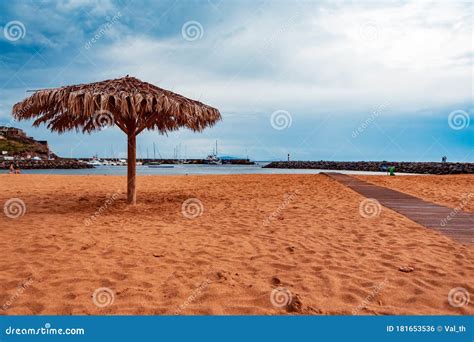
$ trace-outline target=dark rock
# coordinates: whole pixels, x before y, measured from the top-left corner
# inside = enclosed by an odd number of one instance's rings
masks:
[[[333,170],[364,171],[379,172],[384,175],[387,171],[381,171],[382,166],[395,166],[395,173],[437,174],[474,174],[474,163],[448,163],[426,162],[385,162],[377,161],[363,162],[365,161],[351,162],[321,161],[294,161],[286,162],[273,162],[263,167],[266,168],[295,169],[310,169]]]
[[[93,166],[75,159],[65,159],[59,158],[54,160],[22,160],[6,161],[0,162],[0,169],[9,169],[10,164],[14,164],[15,168],[26,169],[80,169],[93,168]]]

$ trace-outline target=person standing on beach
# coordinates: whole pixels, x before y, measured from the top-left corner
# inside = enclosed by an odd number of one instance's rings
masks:
[[[13,174],[15,173],[15,169],[13,163],[11,163],[9,169],[9,174]]]

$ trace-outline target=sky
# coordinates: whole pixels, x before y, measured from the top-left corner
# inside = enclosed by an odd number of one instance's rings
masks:
[[[224,118],[217,125],[199,134],[183,129],[164,136],[150,130],[138,136],[137,157],[153,156],[153,143],[159,156],[172,158],[177,149],[181,158],[203,158],[211,152],[217,139],[220,154],[262,160],[286,160],[288,152],[293,160],[347,160],[440,161],[446,155],[449,161],[474,162],[474,122],[473,83],[474,73],[473,26],[474,4],[469,1],[225,1],[221,0],[185,1],[80,0],[48,1],[0,1],[0,125],[19,127],[38,140],[47,140],[53,152],[63,157],[126,156],[126,136],[117,128],[111,127],[90,135],[73,132],[61,134],[51,133],[45,126],[34,128],[29,121],[15,122],[11,116],[12,106],[31,94],[30,90],[111,79],[130,75],[218,108]]]

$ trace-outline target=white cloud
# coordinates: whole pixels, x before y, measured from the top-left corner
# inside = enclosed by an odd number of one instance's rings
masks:
[[[191,42],[182,39],[179,32],[170,38],[158,39],[144,35],[128,35],[97,53],[106,61],[112,54],[115,63],[105,73],[112,75],[132,74],[189,96],[210,102],[224,112],[269,110],[289,107],[309,113],[331,110],[335,112],[364,110],[371,106],[389,101],[398,111],[411,111],[469,101],[471,94],[472,45],[471,41],[472,25],[467,6],[461,3],[416,2],[373,6],[349,5],[335,7],[289,6],[283,11],[281,4],[267,7],[256,13],[236,13],[221,23],[205,27],[205,35],[202,40]],[[458,56],[471,56],[470,64],[463,60]]]

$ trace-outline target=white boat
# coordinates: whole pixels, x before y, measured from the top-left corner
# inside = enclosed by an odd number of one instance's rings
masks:
[[[207,156],[206,161],[205,159],[206,164],[215,165],[220,165],[222,164],[222,160],[215,154],[214,153],[212,154]]]
[[[222,160],[218,157],[217,150],[218,152],[217,145],[217,139],[216,142],[215,151],[211,154],[206,157],[205,162],[206,164],[215,165],[220,165],[222,164]]]
[[[103,166],[103,165],[99,160],[95,159],[92,160],[87,162],[88,165],[97,166]]]

